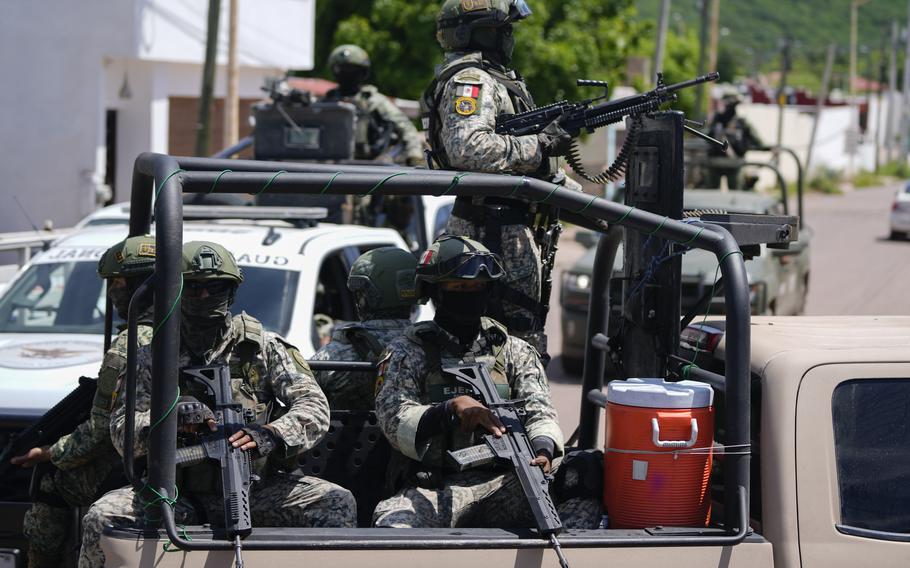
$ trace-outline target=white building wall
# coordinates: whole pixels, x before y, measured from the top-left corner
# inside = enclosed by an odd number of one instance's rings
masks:
[[[105,110],[118,110],[117,187],[120,201],[128,197],[133,159],[143,151],[167,152],[169,96],[199,96],[207,2],[179,0],[0,0],[0,204],[0,232],[30,229],[30,225],[14,203],[16,195],[37,225],[51,219],[57,227],[70,226],[96,207],[96,187],[104,177]],[[241,98],[259,96],[262,79],[287,68],[307,69],[312,67],[315,0],[240,0]],[[225,61],[227,7],[223,8],[219,62]],[[125,75],[128,79],[130,98],[119,96]],[[216,96],[223,96],[223,72],[219,72]]]

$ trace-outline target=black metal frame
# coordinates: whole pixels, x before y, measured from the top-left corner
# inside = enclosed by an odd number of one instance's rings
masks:
[[[180,316],[179,298],[183,220],[181,194],[199,192],[254,193],[265,188],[275,193],[415,195],[419,194],[482,195],[522,198],[532,202],[546,202],[594,221],[611,223],[713,252],[718,259],[725,282],[727,343],[726,362],[727,407],[725,422],[729,444],[749,444],[750,424],[750,333],[749,292],[745,268],[737,243],[724,228],[708,224],[683,223],[532,178],[403,168],[184,158],[144,152],[135,162],[130,214],[130,236],[149,233],[154,193],[157,245],[154,318],[156,338],[152,345],[152,376],[150,421],[158,426],[149,435],[149,485],[164,496],[174,497],[175,477],[176,415],[167,413],[177,394]],[[725,536],[651,536],[640,538],[565,539],[562,546],[689,546],[732,545],[743,541],[748,531],[749,455],[730,455],[725,459]],[[298,542],[253,540],[243,546],[248,549],[269,548],[293,549],[336,548],[541,548],[549,545],[543,540],[510,539],[449,542],[432,538],[401,540],[377,538],[336,546],[324,539]],[[178,536],[171,507],[162,501],[163,525],[171,541],[183,550],[228,550],[234,546],[228,541],[189,541]],[[587,408],[583,399],[581,430],[583,438],[597,428],[598,408]],[[606,311],[604,290],[592,290],[592,306]],[[587,378],[598,389],[603,376]],[[595,267],[595,272],[612,272],[612,266]],[[222,176],[220,171],[229,169],[233,172]]]

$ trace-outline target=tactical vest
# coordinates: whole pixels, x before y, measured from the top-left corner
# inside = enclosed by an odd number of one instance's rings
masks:
[[[453,169],[448,159],[441,138],[442,125],[439,112],[443,103],[442,98],[448,81],[460,72],[470,68],[482,69],[507,90],[513,113],[520,113],[536,108],[534,101],[522,77],[516,72],[508,73],[485,59],[467,58],[462,61],[441,69],[434,80],[425,91],[421,99],[422,124],[427,133],[427,140],[440,163],[443,169]],[[552,159],[538,174],[544,179],[558,170],[558,164]]]
[[[426,356],[426,375],[421,388],[421,402],[425,404],[441,403],[461,395],[474,395],[469,388],[457,384],[455,380],[442,374],[443,367],[464,364],[481,363],[489,369],[500,396],[506,400],[511,399],[511,390],[506,372],[505,355],[505,348],[508,337],[506,328],[494,320],[487,318],[482,318],[482,333],[494,337],[492,353],[476,356],[469,353],[461,358],[440,352],[440,346],[448,340],[436,323],[431,321],[417,323],[406,331],[406,337],[422,348]],[[481,443],[473,433],[465,433],[456,428],[448,433],[431,438],[429,447],[422,460],[422,464],[429,467],[446,467],[446,451],[460,449]]]
[[[337,329],[345,339],[354,349],[361,361],[365,361],[374,362],[378,361],[385,347],[380,340],[360,323],[352,323]]]
[[[272,410],[272,397],[267,381],[263,378],[268,371],[267,362],[263,356],[265,341],[264,331],[261,322],[244,312],[232,319],[233,332],[236,338],[228,362],[230,369],[232,395],[235,402],[241,404],[245,413],[252,412],[255,416],[255,422],[262,425],[267,423]],[[177,482],[181,490],[194,493],[216,493],[221,491],[221,480],[219,467],[213,462],[207,461],[198,465],[177,469]],[[180,385],[181,394],[192,396],[214,409],[214,400],[207,390],[194,382],[186,383],[181,378]],[[260,458],[251,463],[253,473],[261,476],[265,472],[266,458]]]

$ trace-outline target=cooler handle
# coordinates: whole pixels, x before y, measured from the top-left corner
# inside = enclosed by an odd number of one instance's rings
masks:
[[[690,423],[691,431],[691,435],[689,441],[681,440],[676,441],[666,440],[660,440],[660,430],[657,418],[652,418],[651,422],[652,428],[652,441],[655,446],[659,448],[690,448],[694,446],[697,440],[698,434],[698,430],[697,419],[692,418]]]

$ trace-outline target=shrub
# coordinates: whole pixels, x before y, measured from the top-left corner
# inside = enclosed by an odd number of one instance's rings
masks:
[[[857,188],[865,188],[880,185],[882,181],[879,175],[875,173],[866,170],[862,170],[853,176],[853,185]]]
[[[841,174],[836,170],[828,168],[820,168],[814,177],[809,180],[808,187],[810,191],[828,194],[838,194],[842,193],[840,188]]]

